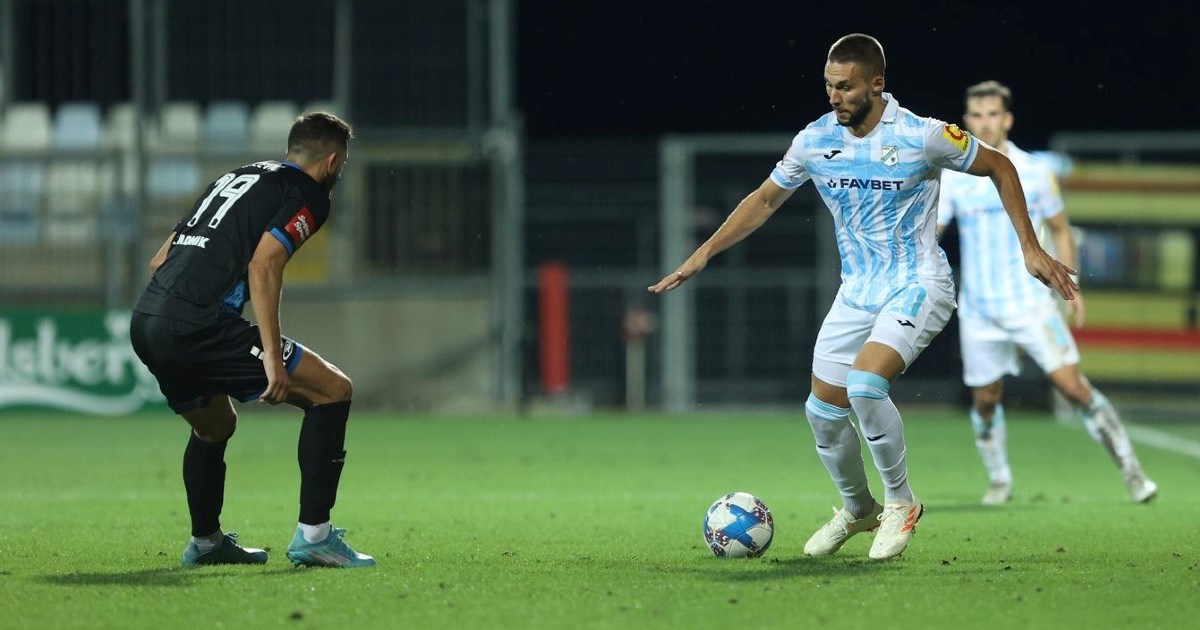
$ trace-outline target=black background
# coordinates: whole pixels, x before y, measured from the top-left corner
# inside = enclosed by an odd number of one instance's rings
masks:
[[[1199,11],[1186,3],[1123,3],[1108,9],[1081,3],[917,3],[791,2],[616,2],[595,3],[520,1],[517,12],[518,98],[529,136],[641,136],[672,132],[795,132],[828,110],[822,75],[825,56],[832,41],[849,32],[864,32],[880,39],[887,57],[886,87],[904,106],[918,114],[960,122],[964,87],[983,80],[996,79],[1013,88],[1016,122],[1011,138],[1028,149],[1044,149],[1055,131],[1194,129],[1200,72],[1200,52],[1194,31]]]

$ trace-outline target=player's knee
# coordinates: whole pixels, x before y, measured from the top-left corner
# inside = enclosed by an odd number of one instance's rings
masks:
[[[237,417],[235,412],[227,416],[211,417],[204,422],[192,423],[193,433],[200,439],[206,442],[217,443],[228,440],[232,436],[236,429]]]
[[[1059,391],[1076,407],[1086,406],[1090,403],[1093,395],[1092,389],[1088,387],[1081,382],[1067,384],[1065,386],[1059,385]]]
[[[343,373],[337,372],[335,377],[330,384],[329,392],[330,402],[339,402],[351,400],[353,395],[353,385],[351,380]]]
[[[852,404],[857,399],[883,400],[889,398],[890,382],[885,378],[875,373],[859,370],[851,370],[847,377],[847,396]]]
[[[974,398],[973,405],[975,410],[981,417],[990,419],[994,415],[995,411],[999,404],[999,398],[994,396],[980,397],[978,396]]]

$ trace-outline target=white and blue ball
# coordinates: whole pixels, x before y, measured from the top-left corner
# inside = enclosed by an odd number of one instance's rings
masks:
[[[755,557],[764,553],[772,542],[774,525],[771,511],[759,498],[747,492],[732,492],[718,499],[709,507],[704,520],[704,531],[705,541],[712,553],[719,557]]]

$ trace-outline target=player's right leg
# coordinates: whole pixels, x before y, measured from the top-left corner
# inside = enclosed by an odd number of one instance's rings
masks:
[[[1022,346],[1047,375],[1054,386],[1073,406],[1082,419],[1091,437],[1107,451],[1120,470],[1132,500],[1141,504],[1151,500],[1157,495],[1157,485],[1146,476],[1115,408],[1102,393],[1091,385],[1079,370],[1080,357],[1074,338],[1061,313],[1053,303],[1045,302],[1036,312],[1035,323],[1022,329]]]
[[[851,537],[859,533],[876,529],[882,507],[870,493],[858,435],[849,417],[851,409],[846,390],[846,379],[856,355],[869,334],[875,318],[872,314],[848,307],[839,296],[834,301],[819,331],[814,351],[810,397],[805,406],[806,415],[813,432],[818,454],[842,498],[843,508],[834,508],[834,517],[817,530],[805,544],[804,551],[806,555],[825,555],[834,553]]]
[[[287,553],[292,563],[325,566],[374,566],[374,559],[353,552],[341,539],[342,530],[334,529],[329,521],[345,460],[344,440],[353,391],[350,381],[342,372],[311,350],[289,338],[281,337],[281,357],[291,380],[287,402],[305,411],[298,446],[298,461],[301,474],[300,515],[297,530]],[[235,398],[243,402],[258,400],[268,383],[261,359],[261,336],[258,327],[243,319],[225,322],[223,336],[229,340],[220,359],[222,386]]]
[[[288,557],[296,565],[350,568],[375,566],[375,558],[357,552],[344,541],[345,530],[331,525],[331,511],[334,506],[346,457],[344,446],[353,390],[351,381],[343,372],[311,350],[305,349],[292,378],[288,402],[305,411],[298,446],[298,459],[301,475],[300,509],[297,527],[287,550]]]
[[[263,549],[244,548],[237,544],[237,533],[223,533],[219,525],[223,501],[226,468],[224,457],[226,447],[236,427],[236,414],[227,395],[216,395],[194,403],[200,406],[178,411],[189,424],[192,430],[183,458],[183,475],[192,527],[192,537],[182,556],[181,565],[187,567],[214,564],[264,564],[269,557]]]
[[[1012,473],[1007,459],[1006,436],[1007,430],[1001,398],[1003,387],[1003,380],[997,380],[989,385],[972,388],[972,408],[970,414],[972,428],[975,434],[975,445],[989,477],[989,488],[980,500],[985,505],[998,505],[1008,502],[1012,496]]]
[[[814,435],[817,453],[842,497],[843,508],[833,508],[833,518],[816,531],[805,544],[804,551],[805,555],[827,555],[837,552],[853,535],[878,528],[882,507],[870,493],[858,435],[849,417],[850,409],[845,387],[827,383],[814,375],[812,379],[812,391],[805,405],[806,414]],[[821,361],[814,361],[823,374],[848,372],[849,366],[821,365]]]

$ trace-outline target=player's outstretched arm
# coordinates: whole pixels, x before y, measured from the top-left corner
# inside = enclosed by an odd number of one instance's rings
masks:
[[[1006,155],[980,142],[977,155],[967,172],[974,175],[990,177],[997,190],[1006,213],[1017,233],[1022,250],[1027,271],[1044,284],[1055,290],[1066,300],[1073,299],[1078,287],[1070,276],[1077,272],[1050,256],[1041,246],[1029,216],[1024,193],[1015,168]]]
[[[280,241],[270,233],[264,233],[248,265],[248,279],[250,299],[259,329],[263,352],[262,358],[268,381],[267,387],[260,397],[260,401],[274,405],[286,400],[290,386],[290,378],[282,360],[280,316],[279,312],[284,268],[289,259],[288,252]]]
[[[761,226],[795,191],[782,188],[768,178],[761,186],[743,199],[708,240],[699,247],[673,272],[654,285],[648,287],[648,291],[657,294],[672,290],[704,269],[711,258],[742,240]]]

